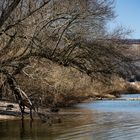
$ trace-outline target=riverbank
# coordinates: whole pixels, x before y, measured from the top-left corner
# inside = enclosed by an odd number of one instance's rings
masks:
[[[58,111],[60,112],[51,112],[50,109],[46,108],[47,107],[42,108],[38,108],[38,114],[37,113],[33,111],[33,117],[36,121],[37,120],[39,119],[44,121],[45,122],[49,120],[47,119],[51,119],[51,121],[59,122],[61,121],[60,118],[66,117],[68,114],[68,116],[70,115],[74,116],[72,115],[80,115],[81,112],[70,112],[66,111],[65,106],[64,106]],[[21,113],[19,107],[20,106],[16,103],[11,102],[4,100],[6,101],[0,101],[0,120],[20,120],[21,118]],[[90,97],[84,100],[80,98],[78,102],[74,101],[71,101],[71,105],[75,104],[79,102],[79,103],[92,102],[97,100],[114,99],[115,99],[114,96],[108,95],[110,96],[102,97]],[[25,108],[25,112],[24,117],[25,120],[29,120],[30,118],[30,110],[27,108]],[[69,102],[69,106],[70,108],[70,104]],[[39,113],[41,115],[38,115]]]
[[[115,91],[117,92],[112,92],[104,94],[99,94],[95,93],[93,96],[79,97],[80,96],[76,97],[74,95],[72,99],[72,97],[67,100],[67,103],[66,101],[60,102],[62,103],[57,105],[60,105],[57,107],[66,108],[64,107],[69,107],[75,104],[82,103],[86,103],[93,102],[99,100],[123,100],[119,98],[121,97],[121,95],[125,93],[128,93],[128,91]],[[6,120],[21,119],[21,113],[19,107],[19,105],[15,103],[11,102],[4,100],[6,101],[0,101],[0,120]],[[57,113],[50,112],[50,110],[46,107],[42,107],[44,108],[39,108],[39,113],[41,114],[45,114],[44,116],[40,116],[44,118],[40,118],[44,120],[48,119],[48,116],[50,116],[52,117],[56,115],[57,116],[69,115],[69,113],[67,112],[63,112],[63,109]],[[25,111],[25,119],[30,119],[30,113],[29,109],[26,108]],[[33,115],[34,119],[40,119],[38,115],[33,110]],[[140,100],[140,98],[132,98],[128,99],[122,99],[125,100],[129,100],[131,101],[136,100]],[[135,87],[134,89],[136,89]],[[132,93],[134,93],[133,91]],[[132,88],[131,89],[132,91]]]
[[[54,123],[60,123],[62,118],[70,115],[78,115],[82,112],[69,112],[64,109],[60,109],[60,111],[58,112],[52,112],[47,108],[39,108],[38,111],[38,115],[34,110],[33,113],[33,119],[36,120],[40,120],[44,122],[51,123],[49,124]],[[19,107],[17,103],[13,103],[8,101],[0,101],[0,120],[20,120],[21,118],[21,113]],[[30,110],[27,108],[25,108],[24,119],[26,120],[30,120]]]
[[[9,102],[7,101],[0,101],[0,120],[9,120],[13,119],[11,120],[15,119],[19,119],[20,117],[20,113],[18,104]]]
[[[20,111],[19,106],[17,103],[13,103],[8,101],[0,101],[0,120],[13,120],[17,119],[15,120],[21,119],[21,115]],[[44,116],[40,116],[44,118],[40,118],[44,120],[46,120],[48,116],[51,116],[52,119],[55,115],[55,119],[53,120],[58,120],[61,115],[61,117],[64,116],[69,115],[71,114],[68,112],[63,111],[63,109],[60,110],[59,113],[50,112],[48,108],[39,108],[39,112],[40,114],[44,114]],[[91,102],[97,100],[113,99],[115,99],[115,96],[107,95],[109,96],[103,97],[90,97],[86,100],[82,100],[80,101],[79,99],[79,103],[82,102]],[[26,113],[24,114],[25,118],[26,119],[30,119],[30,117],[29,112],[30,112],[28,108],[26,108],[25,111]],[[39,117],[33,110],[33,115],[34,119],[40,119]],[[75,114],[78,115],[75,111],[73,114],[70,115],[75,115]]]

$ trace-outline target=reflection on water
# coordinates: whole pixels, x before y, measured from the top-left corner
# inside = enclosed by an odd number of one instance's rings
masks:
[[[0,124],[0,140],[139,140],[140,138],[140,101],[97,101],[93,103],[87,103],[81,104],[73,108],[68,109],[64,110],[70,115],[65,116],[63,119],[62,123],[53,124],[52,126],[48,126],[46,123],[42,123],[39,121],[30,122],[29,120],[24,122],[18,120],[14,121],[1,121]]]

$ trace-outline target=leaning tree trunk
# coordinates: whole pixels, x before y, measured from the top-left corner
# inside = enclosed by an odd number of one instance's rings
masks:
[[[5,80],[4,84],[7,83],[9,85],[10,89],[13,93],[15,97],[17,102],[19,105],[21,112],[22,116],[22,120],[24,116],[23,115],[25,107],[29,108],[30,110],[30,116],[32,120],[32,110],[36,110],[35,109],[31,101],[27,95],[19,86],[16,81],[15,77],[13,76],[9,73],[7,72],[9,71],[4,70],[0,70],[0,72],[4,74],[6,77],[6,82]]]

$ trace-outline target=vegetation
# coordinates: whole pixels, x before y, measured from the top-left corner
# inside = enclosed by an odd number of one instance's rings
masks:
[[[90,97],[99,96],[105,94],[109,91],[113,91],[114,87],[111,88],[111,84],[115,83],[113,79],[115,77],[120,77],[116,79],[124,83],[123,78],[130,75],[135,71],[135,66],[129,57],[124,53],[126,48],[122,44],[121,40],[130,32],[126,31],[122,28],[117,28],[113,33],[108,33],[106,26],[108,22],[115,17],[114,10],[114,5],[112,0],[65,0],[0,0],[0,55],[1,91],[6,97],[13,98],[11,93],[16,93],[12,91],[8,82],[9,76],[14,82],[14,86],[20,88],[17,94],[20,94],[21,89],[27,93],[30,99],[37,105],[45,105],[51,107],[56,105],[58,106],[62,106],[77,102]]]

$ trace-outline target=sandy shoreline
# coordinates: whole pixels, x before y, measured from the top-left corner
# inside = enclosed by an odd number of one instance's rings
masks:
[[[21,118],[21,114],[19,109],[19,105],[15,103],[13,103],[6,101],[0,101],[0,120],[9,120],[13,119],[11,120],[16,119],[20,119]],[[27,110],[26,108],[26,112],[29,112],[28,108]],[[8,107],[10,106],[14,106],[12,108]]]
[[[17,117],[9,115],[0,115],[0,120],[12,120],[19,119]]]
[[[0,121],[3,120],[17,120],[21,119],[21,115],[18,104],[5,101],[0,101]],[[47,116],[43,116],[43,121],[49,119],[46,117],[49,116],[54,119],[54,120],[59,121],[59,118],[66,117],[64,116],[71,115],[80,115],[84,113],[82,112],[77,112],[69,110],[69,111],[64,109],[60,109],[60,111],[56,113],[51,112],[46,108],[42,109],[38,109],[40,110],[39,113],[43,113],[44,115],[48,115]],[[30,110],[26,108],[25,111],[26,112],[24,116],[25,116],[25,119],[30,119],[29,111]],[[41,119],[34,111],[33,114],[33,118],[36,119]],[[11,110],[7,110],[7,106],[10,106],[8,105],[12,105],[14,106]]]
[[[19,107],[19,105],[18,104],[5,101],[0,101],[0,120],[17,120],[21,119],[21,113]],[[37,115],[33,110],[32,114],[33,112],[33,118],[36,119],[41,119],[45,120],[49,118],[46,117],[49,116],[53,117],[53,116],[57,117],[57,115],[65,115],[65,113],[63,112],[59,113],[61,114],[57,113],[53,113],[49,112],[50,111],[46,108],[42,109],[38,109],[41,111],[39,111]],[[30,119],[30,110],[27,108],[25,108],[25,112],[27,113],[24,113],[24,118],[26,119]],[[40,118],[38,115],[38,114],[43,115],[42,114],[44,115],[42,117],[44,118]],[[9,108],[9,106],[12,106],[12,108]]]

